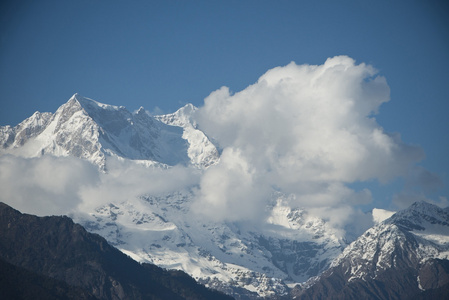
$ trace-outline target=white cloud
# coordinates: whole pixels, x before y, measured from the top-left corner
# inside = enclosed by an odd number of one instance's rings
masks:
[[[298,204],[312,208],[326,207],[330,210],[371,201],[371,195],[368,189],[358,194],[347,187],[347,183],[376,179],[383,182],[406,174],[412,165],[424,157],[421,148],[404,144],[398,135],[387,134],[374,118],[382,103],[389,101],[389,88],[384,78],[377,75],[377,71],[371,66],[357,63],[346,55],[327,59],[323,65],[297,65],[293,62],[286,66],[274,68],[262,75],[256,83],[237,93],[231,94],[226,86],[210,94],[205,100],[204,106],[199,108],[197,115],[199,127],[217,142],[224,151],[220,164],[207,170],[201,182],[197,206],[205,212],[219,210],[232,219],[241,218],[265,205],[263,196],[250,196],[254,192],[265,191],[272,186],[287,194],[295,194]],[[352,214],[343,215],[335,224],[350,219]],[[241,167],[231,168],[236,164]]]
[[[0,200],[23,212],[39,215],[47,215],[52,214],[57,215],[68,214],[76,209],[82,200],[79,194],[80,190],[88,186],[95,186],[99,181],[99,174],[97,168],[85,161],[74,158],[60,158],[49,156],[44,156],[40,158],[24,158],[8,155],[0,156]]]
[[[196,170],[180,166],[176,166],[168,169],[150,168],[128,160],[119,160],[109,157],[107,162],[108,168],[108,173],[101,173],[99,176],[100,179],[98,185],[94,185],[88,186],[80,190],[80,196],[83,200],[81,208],[82,211],[90,211],[100,205],[108,203],[119,203],[126,200],[135,198],[144,194],[161,195],[166,195],[172,192],[182,190],[183,188],[198,184],[200,173]]]
[[[263,219],[265,208],[263,200],[267,200],[270,195],[271,190],[261,182],[259,182],[258,176],[255,171],[241,155],[241,150],[230,148],[226,148],[221,155],[221,163],[208,169],[201,178],[201,188],[197,195],[198,199],[193,205],[194,211],[199,211],[209,216],[215,220],[229,220],[233,221],[240,220],[259,220]]]
[[[376,224],[378,224],[387,219],[391,217],[391,216],[396,212],[383,209],[374,208],[372,212],[373,222]]]
[[[97,167],[84,160],[70,157],[55,157],[46,155],[38,158],[26,158],[9,155],[0,156],[0,200],[23,212],[39,215],[69,215],[78,211],[86,212],[106,203],[117,203],[146,194],[161,195],[180,190],[185,187],[197,184],[199,180],[199,174],[197,170],[189,169],[182,167],[174,167],[166,170],[146,167],[129,161],[119,161],[109,156],[108,163],[108,173],[100,172]]]

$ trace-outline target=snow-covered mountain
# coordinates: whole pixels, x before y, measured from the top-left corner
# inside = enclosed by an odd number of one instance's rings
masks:
[[[167,194],[144,194],[137,198],[127,197],[120,201],[111,201],[92,210],[75,213],[72,217],[92,232],[102,235],[112,244],[138,261],[151,262],[166,268],[182,269],[203,283],[238,297],[245,295],[250,297],[288,294],[289,288],[325,270],[346,245],[334,229],[321,219],[312,216],[299,207],[289,207],[287,196],[273,192],[271,204],[266,207],[267,218],[259,224],[240,222],[218,222],[198,218],[190,209],[195,199],[195,185]],[[219,151],[203,132],[198,129],[194,117],[196,108],[189,104],[172,114],[151,117],[141,108],[135,113],[129,112],[126,108],[103,104],[76,94],[54,113],[37,113],[15,127],[0,127],[1,154],[10,154],[27,157],[37,157],[48,154],[56,156],[74,156],[88,161],[98,166],[104,172],[108,173],[108,159],[112,157],[137,162],[146,166],[165,169],[178,164],[201,172],[219,161]]]
[[[409,299],[425,298],[431,295],[436,295],[444,291],[449,292],[449,208],[443,209],[426,202],[416,202],[407,209],[395,214],[381,223],[371,228],[347,247],[344,251],[332,264],[331,268],[318,277],[312,279],[304,285],[296,289],[292,294],[299,299]]]
[[[340,253],[345,245],[322,220],[310,216],[303,210],[290,208],[284,205],[285,198],[281,195],[273,195],[273,206],[268,208],[271,212],[268,221],[256,227],[252,224],[241,223],[215,222],[194,218],[189,208],[193,197],[192,191],[181,191],[174,194],[163,196],[144,196],[138,201],[125,201],[121,203],[112,203],[98,208],[90,214],[90,218],[77,220],[90,231],[102,235],[112,244],[137,260],[150,262],[168,269],[181,269],[208,286],[221,290],[238,297],[244,294],[250,297],[288,294],[289,287],[315,276],[327,268],[334,257]]]
[[[137,197],[130,195],[115,200],[105,199],[97,206],[82,206],[70,216],[91,232],[99,234],[122,251],[140,262],[150,262],[166,268],[183,270],[204,284],[242,299],[262,297],[343,298],[365,295],[372,298],[402,298],[396,295],[422,295],[429,290],[436,291],[446,284],[445,276],[435,279],[435,274],[449,274],[449,211],[426,203],[416,203],[408,209],[397,213],[370,229],[348,246],[341,233],[325,221],[309,213],[303,207],[293,207],[288,195],[273,191],[265,211],[265,219],[258,222],[230,221],[215,221],[211,218],[200,218],[192,208],[197,196],[198,183],[193,180],[189,187],[185,185],[174,191],[141,193]],[[207,135],[198,128],[195,119],[195,106],[188,104],[172,114],[151,116],[142,108],[133,114],[125,108],[100,103],[76,94],[54,113],[36,113],[15,127],[0,127],[0,155],[7,154],[26,157],[39,157],[45,155],[76,157],[94,163],[106,177],[110,160],[120,160],[143,165],[142,170],[172,171],[179,164],[196,175],[219,163],[221,153]]]
[[[219,154],[215,146],[202,131],[197,129],[197,125],[193,117],[193,115],[197,109],[196,107],[191,104],[187,104],[174,113],[170,114],[155,116],[156,119],[168,125],[177,126],[183,128],[183,133],[182,138],[186,140],[189,144],[187,152],[192,164],[201,168],[206,168],[217,163],[219,159]]]
[[[206,167],[218,161],[218,152],[205,136],[200,134],[189,125],[186,109],[181,109],[186,120],[182,126],[170,126],[148,115],[142,107],[135,113],[129,112],[126,108],[103,104],[76,94],[70,100],[59,108],[55,114],[38,112],[15,127],[6,126],[0,128],[1,153],[11,153],[27,157],[35,157],[47,154],[58,156],[73,156],[87,160],[104,170],[106,166],[106,159],[111,156],[138,161],[149,165],[170,166],[178,164],[191,164],[198,167]]]

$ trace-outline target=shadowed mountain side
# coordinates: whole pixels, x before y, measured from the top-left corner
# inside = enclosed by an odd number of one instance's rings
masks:
[[[149,264],[141,265],[107,243],[105,239],[95,234],[90,234],[81,226],[74,223],[70,218],[57,216],[45,217],[40,217],[24,214],[0,202],[0,257],[10,264],[66,283],[72,286],[81,288],[101,299],[232,299],[224,294],[212,291],[197,283],[183,272],[175,271],[167,271]]]
[[[14,299],[47,299],[45,300],[68,299],[80,300],[87,299],[99,299],[80,287],[73,287],[64,282],[42,275],[35,273],[8,263],[0,258],[0,281],[1,299],[5,300]]]

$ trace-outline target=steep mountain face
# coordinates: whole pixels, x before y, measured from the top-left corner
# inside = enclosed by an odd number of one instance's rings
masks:
[[[57,156],[73,156],[87,160],[104,170],[106,166],[106,160],[109,155],[141,162],[148,165],[171,166],[178,164],[192,164],[198,167],[206,167],[216,162],[218,158],[218,152],[208,139],[185,124],[185,128],[178,126],[169,126],[148,115],[142,107],[135,113],[130,113],[126,108],[103,104],[80,96],[76,93],[69,101],[58,109],[55,114],[47,113],[37,113],[13,128],[9,126],[1,127],[0,132],[1,153],[9,153],[29,157],[34,157],[46,154],[51,154]]]
[[[71,296],[73,292],[84,290],[78,298],[90,298],[94,296],[100,299],[230,299],[230,297],[207,289],[203,286],[198,285],[195,281],[182,272],[166,271],[155,266],[147,264],[141,265],[108,244],[104,238],[87,232],[79,225],[74,223],[68,217],[39,217],[23,214],[0,202],[0,258],[5,266],[11,270],[11,276],[18,273],[25,276],[22,280],[30,277],[44,282],[50,287],[50,291],[44,287],[39,290],[44,296],[48,294],[57,298],[61,295]],[[53,294],[51,288],[55,287],[61,289],[58,294]],[[30,285],[37,282],[25,282]],[[18,281],[12,284],[19,285]]]
[[[217,163],[219,159],[219,154],[215,146],[202,131],[197,129],[197,125],[193,117],[194,113],[198,109],[191,104],[188,104],[171,114],[155,116],[156,119],[168,125],[177,126],[183,128],[183,137],[189,144],[188,155],[191,159],[193,165],[202,168],[206,168]]]
[[[297,299],[413,299],[425,297],[426,295],[439,294],[446,290],[446,297],[449,289],[449,211],[428,203],[420,202],[414,204],[409,208],[395,214],[380,224],[371,228],[355,241],[349,245],[339,257],[332,263],[332,267],[320,276],[312,279],[304,285],[295,289],[291,294]]]
[[[41,133],[51,121],[52,115],[51,113],[44,113],[36,112],[29,118],[22,122],[14,128],[9,126],[0,127],[0,143],[3,149],[12,147],[16,148],[24,145],[25,142]]]

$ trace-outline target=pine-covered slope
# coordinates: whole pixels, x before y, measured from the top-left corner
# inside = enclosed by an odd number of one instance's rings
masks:
[[[348,246],[344,251],[333,263],[331,268],[301,287],[296,288],[291,294],[298,299],[409,299],[422,297],[445,290],[449,295],[449,210],[424,202],[417,202],[407,209],[397,213],[380,224],[371,228],[355,241]]]
[[[198,284],[184,273],[177,271],[166,271],[156,266],[147,264],[141,265],[107,243],[105,239],[97,235],[89,233],[82,227],[66,217],[38,217],[31,215],[23,214],[0,202],[0,259],[6,262],[5,266],[9,268],[14,273],[25,274],[24,280],[30,276],[45,284],[39,289],[39,293],[57,298],[62,294],[71,296],[75,292],[82,289],[88,291],[83,298],[90,298],[89,293],[100,299],[231,299],[227,296],[210,290]],[[51,289],[60,289],[65,288],[61,293],[53,293]],[[38,282],[25,282],[30,285]],[[19,281],[12,284],[20,285]],[[32,275],[32,272],[40,275]],[[42,279],[46,277],[51,279]]]

